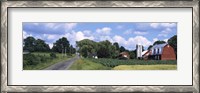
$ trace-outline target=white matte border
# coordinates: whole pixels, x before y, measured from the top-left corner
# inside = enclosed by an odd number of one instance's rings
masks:
[[[8,35],[8,54],[9,58],[8,63],[8,77],[8,85],[192,85],[192,22],[192,8],[26,8],[12,8],[8,10],[9,16],[8,28],[9,26]],[[177,70],[163,71],[146,71],[144,70],[140,71],[136,70],[128,71],[93,71],[88,70],[84,71],[65,71],[67,70],[59,71],[61,70],[53,71],[22,71],[22,53],[22,22],[178,22],[178,29],[177,33],[178,37],[178,58],[177,63],[178,68]]]

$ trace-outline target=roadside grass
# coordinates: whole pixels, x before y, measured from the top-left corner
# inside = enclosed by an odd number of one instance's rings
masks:
[[[114,66],[113,70],[176,70],[177,68],[177,66],[175,65],[120,65],[115,67]]]
[[[80,59],[73,63],[69,69],[70,70],[110,70],[113,68],[104,66],[101,64],[97,63],[90,61],[91,60],[80,58],[82,59]]]
[[[41,70],[46,68],[56,63],[61,62],[62,62],[69,59],[70,58],[74,57],[76,55],[68,56],[63,57],[61,53],[54,53],[56,54],[56,58],[52,58],[50,57],[50,53],[46,52],[35,52],[31,53],[31,54],[35,55],[33,56],[37,58],[34,60],[38,59],[41,61],[37,63],[39,64],[31,65],[25,65],[24,67],[24,62],[27,60],[23,59],[23,70]],[[25,57],[27,56],[22,56]],[[44,59],[43,61],[41,60]]]

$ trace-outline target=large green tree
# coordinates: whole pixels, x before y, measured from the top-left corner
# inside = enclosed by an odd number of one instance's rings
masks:
[[[115,46],[113,46],[111,42],[107,40],[103,41],[102,41],[98,43],[98,47],[97,54],[99,58],[111,58],[116,55],[114,55],[116,49]]]
[[[176,55],[177,57],[177,35],[175,35],[169,39],[168,40],[168,44],[173,47]]]
[[[35,51],[35,41],[36,41],[34,37],[30,36],[24,39],[24,45],[23,50],[27,50],[31,52]]]
[[[121,53],[122,52],[126,51],[126,50],[122,45],[119,49]]]
[[[70,53],[70,45],[68,40],[66,39],[68,38],[63,37],[61,38],[54,43],[53,46],[52,50],[55,52],[63,53],[62,52],[64,53],[66,50],[66,53]]]
[[[86,39],[76,42],[78,48],[79,48],[78,52],[84,57],[89,57],[90,54],[96,53],[97,49],[96,41],[95,43],[94,41],[87,39]]]
[[[35,41],[35,51],[42,52],[46,52],[50,51],[50,48],[48,44],[46,44],[44,40],[38,39],[36,40]]]

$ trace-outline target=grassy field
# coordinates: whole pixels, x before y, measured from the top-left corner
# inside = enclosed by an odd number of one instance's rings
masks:
[[[109,67],[113,67],[121,65],[156,65],[161,64],[172,65],[176,65],[177,63],[177,61],[175,60],[144,60],[132,59],[126,60],[112,59],[100,58],[102,59],[88,59],[91,60],[93,62],[102,64],[103,65]]]
[[[107,58],[99,59],[87,59],[83,58],[81,59],[80,59],[71,66],[70,70],[175,70],[178,68],[176,67],[177,61],[175,60],[166,61],[158,60],[141,60],[133,59],[127,60],[111,59],[105,59]]]
[[[73,64],[72,65],[69,69],[70,70],[110,70],[111,68],[112,67],[108,67],[104,66],[101,64],[93,62],[87,59],[82,59],[82,58],[78,60]]]
[[[39,70],[44,69],[56,63],[64,61],[69,59],[70,58],[74,57],[74,55],[70,56],[65,56],[63,57],[61,53],[54,53],[56,54],[56,58],[51,58],[50,53],[38,52],[33,52],[35,53],[28,54],[23,56],[23,69],[26,70]],[[25,65],[27,61],[29,62],[33,62],[31,63],[35,62],[35,64],[31,64]],[[25,56],[29,56],[29,58],[28,58]],[[34,57],[31,57],[32,56]]]
[[[176,70],[177,68],[177,66],[175,65],[120,65],[115,67],[114,66],[113,70]]]

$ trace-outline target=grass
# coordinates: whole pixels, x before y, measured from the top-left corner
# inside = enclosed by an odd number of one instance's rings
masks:
[[[34,53],[30,53],[36,56],[41,56],[39,57],[43,56],[47,58],[48,59],[44,62],[42,62],[36,65],[33,65],[23,66],[24,71],[25,70],[39,70],[44,69],[56,63],[61,62],[62,62],[69,59],[70,58],[74,57],[74,55],[70,56],[63,57],[61,53],[56,53],[56,56],[58,57],[51,59],[50,57],[50,53],[40,52],[32,52]]]
[[[132,59],[126,60],[112,59],[101,58],[99,59],[87,59],[89,60],[93,61],[91,62],[99,63],[105,66],[110,67],[115,67],[121,65],[156,65],[160,64],[159,65],[163,64],[168,65],[176,65],[177,63],[177,61],[175,60],[144,60]]]
[[[113,70],[176,70],[177,68],[177,66],[175,65],[120,65],[115,67],[114,66]]]
[[[108,67],[104,66],[101,64],[90,61],[91,60],[80,58],[82,59],[80,59],[73,63],[71,67],[70,66],[69,70],[110,70],[111,68],[112,67]]]

